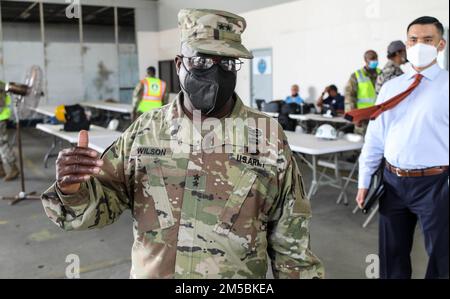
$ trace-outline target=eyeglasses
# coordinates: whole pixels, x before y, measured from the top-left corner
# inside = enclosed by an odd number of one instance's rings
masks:
[[[184,65],[189,69],[202,70],[206,70],[210,69],[213,65],[218,64],[223,70],[232,72],[239,71],[241,68],[243,63],[241,60],[232,58],[221,58],[221,59],[209,57],[195,56],[191,57],[179,56],[182,60]]]

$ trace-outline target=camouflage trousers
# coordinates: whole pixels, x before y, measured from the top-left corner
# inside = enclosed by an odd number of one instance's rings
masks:
[[[3,163],[8,164],[12,164],[16,162],[16,158],[12,148],[9,144],[8,139],[9,141],[7,130],[7,122],[5,121],[0,121],[0,165],[3,161]]]

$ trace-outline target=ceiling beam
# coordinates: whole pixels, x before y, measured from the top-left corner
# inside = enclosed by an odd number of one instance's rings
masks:
[[[84,19],[86,21],[91,21],[96,18],[96,15],[101,13],[107,10],[113,8],[111,7],[103,7],[87,15]]]
[[[24,20],[30,17],[30,12],[38,3],[38,1],[36,1],[28,6],[24,11],[14,18],[14,22],[15,21],[20,18],[20,19]]]
[[[134,9],[131,9],[130,11],[123,14],[122,13],[120,17],[125,17],[131,15],[135,13]]]

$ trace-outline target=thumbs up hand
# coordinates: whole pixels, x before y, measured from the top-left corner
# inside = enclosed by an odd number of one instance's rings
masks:
[[[78,138],[78,146],[74,148],[62,150],[59,154],[56,163],[56,172],[57,186],[64,194],[69,195],[77,193],[80,189],[81,183],[88,181],[93,176],[100,173],[103,161],[99,159],[99,153],[94,150],[88,148],[89,142],[88,131],[80,131]]]

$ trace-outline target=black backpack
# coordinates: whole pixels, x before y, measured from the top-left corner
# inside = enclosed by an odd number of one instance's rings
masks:
[[[65,106],[65,111],[66,111],[65,115],[66,121],[64,125],[64,131],[71,132],[78,132],[82,130],[89,130],[90,126],[90,122],[87,118],[85,111],[83,107],[77,104],[75,105],[71,105]]]
[[[298,123],[294,120],[290,119],[289,115],[292,114],[299,114],[300,110],[300,105],[299,105],[295,103],[288,103],[290,104],[283,103],[281,107],[279,116],[278,117],[278,121],[285,131],[295,131],[296,123]]]
[[[300,114],[301,112],[301,106],[295,103],[291,103],[287,104],[283,104],[281,108],[281,114],[285,115],[296,114]]]
[[[304,103],[300,104],[294,103],[290,103],[288,104],[284,104],[281,109],[281,113],[289,115],[290,114],[299,115],[303,115],[311,113],[311,108],[314,107],[314,104],[310,104]]]

